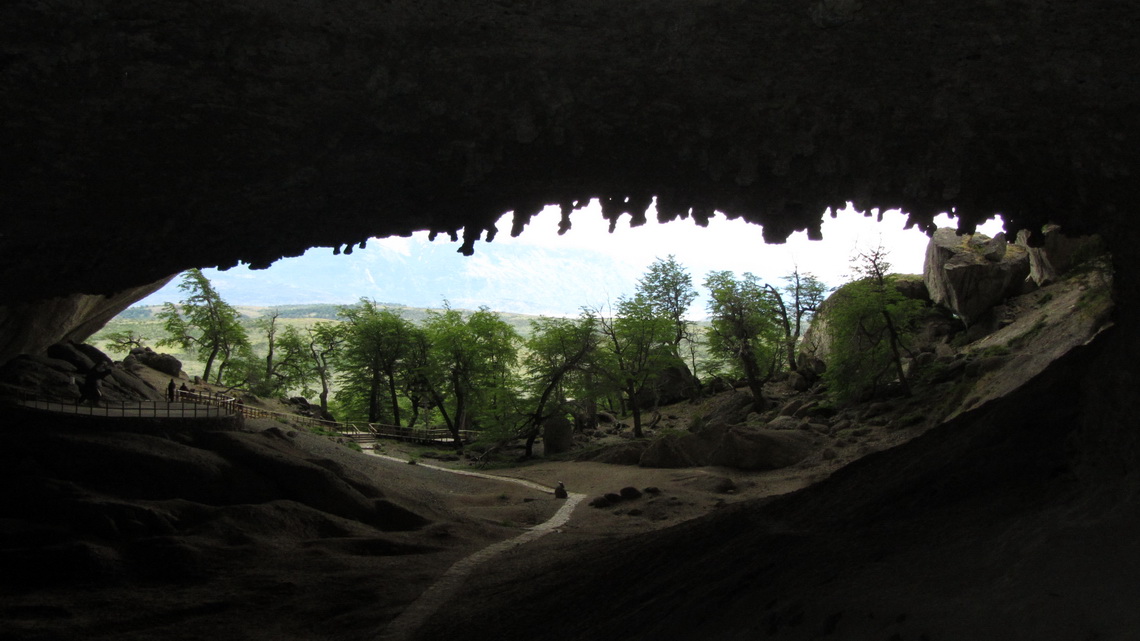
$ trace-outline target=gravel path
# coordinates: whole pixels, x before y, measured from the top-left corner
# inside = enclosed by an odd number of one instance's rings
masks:
[[[493,544],[455,563],[415,601],[387,626],[379,638],[382,641],[404,641],[410,639],[426,620],[458,592],[465,579],[476,567],[499,553],[537,539],[556,530],[568,522],[574,509],[587,495],[576,493],[570,493],[565,503],[550,519],[529,529],[519,536]],[[434,466],[419,463],[420,467],[461,475],[510,482],[532,489],[553,493],[553,488],[526,480]],[[406,460],[373,453],[373,456],[406,465]]]

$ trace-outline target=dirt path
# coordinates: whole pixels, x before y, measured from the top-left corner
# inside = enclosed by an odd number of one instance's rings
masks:
[[[556,531],[568,522],[574,509],[587,495],[570,492],[566,502],[550,519],[529,529],[519,536],[493,544],[455,563],[432,585],[387,626],[379,638],[382,641],[403,641],[411,638],[413,633],[421,627],[424,622],[458,592],[467,576],[478,566],[501,552],[514,548]],[[421,464],[421,467],[454,474],[514,483],[532,489],[553,493],[553,488],[526,480]],[[372,453],[376,457],[406,465],[403,459]]]

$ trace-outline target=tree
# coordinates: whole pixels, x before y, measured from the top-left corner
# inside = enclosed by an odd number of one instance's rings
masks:
[[[148,338],[131,330],[127,329],[110,333],[105,337],[108,342],[107,349],[112,352],[117,353],[127,353],[137,347],[143,347]]]
[[[346,324],[346,345],[340,357],[342,389],[338,393],[338,398],[346,399],[346,404],[358,410],[365,409],[369,422],[390,421],[392,425],[401,426],[400,393],[407,370],[405,361],[408,357],[411,344],[410,338],[414,328],[411,322],[391,310],[379,307],[374,301],[363,299],[357,306],[342,308],[340,313]]]
[[[457,449],[463,449],[462,430],[503,422],[515,410],[514,397],[517,392],[514,371],[520,338],[511,326],[484,306],[466,318],[459,311],[451,309],[446,303],[442,312],[430,312],[424,328],[430,348],[427,361],[420,369],[419,380],[442,415],[454,438]]]
[[[830,363],[824,375],[830,389],[844,401],[869,393],[873,395],[883,383],[897,380],[904,395],[910,396],[910,387],[902,361],[902,353],[923,307],[922,302],[905,297],[896,286],[898,276],[889,274],[890,265],[886,260],[886,251],[881,246],[857,255],[854,261],[855,278],[836,292],[828,310],[828,329],[831,335]]]
[[[762,282],[751,273],[745,273],[738,280],[732,271],[715,271],[708,274],[704,285],[710,290],[709,312],[711,317],[711,326],[708,336],[709,348],[713,353],[728,359],[737,366],[745,379],[754,399],[754,408],[763,410],[766,403],[762,387],[773,375],[782,370],[785,340],[783,319],[787,319],[787,313],[778,291]]]
[[[632,298],[619,298],[616,317],[609,318],[599,315],[598,324],[603,337],[602,343],[604,347],[602,371],[607,374],[616,389],[625,397],[633,418],[634,437],[643,438],[640,397],[666,368],[679,362],[673,342],[676,326],[672,319],[659,313],[653,303],[643,295],[636,295]]]
[[[659,258],[649,267],[647,272],[638,282],[636,296],[641,296],[650,303],[656,312],[670,319],[675,329],[671,344],[676,348],[688,334],[688,323],[685,319],[685,315],[698,294],[693,285],[691,277],[682,265],[670,254],[664,259]]]
[[[414,427],[419,419],[421,408],[429,413],[425,420],[430,422],[430,414],[434,397],[432,380],[435,374],[432,364],[432,352],[429,338],[423,328],[415,327],[409,339],[406,363],[407,369],[402,392],[409,402],[412,414],[407,427]]]
[[[256,320],[254,325],[265,334],[267,341],[267,353],[265,359],[266,363],[263,379],[267,385],[272,385],[272,381],[276,378],[275,373],[276,366],[275,362],[276,340],[279,328],[278,321],[280,317],[280,310],[275,307],[270,310],[266,315]]]
[[[285,327],[277,341],[277,358],[274,365],[274,380],[272,384],[275,391],[287,393],[297,389],[304,396],[317,394],[322,412],[329,413],[329,396],[334,373],[334,364],[338,358],[345,342],[345,328],[341,323],[319,322],[302,331],[291,325]]]
[[[567,387],[573,376],[585,374],[590,367],[599,343],[598,324],[597,318],[590,312],[584,311],[578,319],[542,318],[531,322],[532,329],[530,337],[525,344],[527,352],[524,360],[525,384],[529,394],[529,411],[519,435],[526,439],[525,452],[527,457],[532,456],[534,443],[544,422],[555,415],[566,411]]]
[[[187,295],[178,306],[168,302],[156,317],[161,320],[168,336],[157,343],[161,346],[177,346],[205,361],[203,379],[209,380],[215,361],[221,357],[216,378],[220,383],[228,360],[238,354],[240,349],[249,347],[249,340],[245,329],[240,322],[240,315],[234,308],[224,301],[208,279],[197,269],[192,269],[184,273],[178,289]]]
[[[346,342],[346,332],[344,327],[338,323],[320,322],[315,324],[307,330],[308,341],[309,369],[320,386],[318,398],[323,413],[328,414],[328,400],[333,373],[333,366],[343,349]]]
[[[792,273],[781,278],[787,283],[783,289],[783,296],[773,288],[779,302],[785,334],[788,367],[793,371],[797,370],[796,349],[800,338],[811,317],[818,309],[827,296],[827,286],[809,272],[800,272],[797,265]]]

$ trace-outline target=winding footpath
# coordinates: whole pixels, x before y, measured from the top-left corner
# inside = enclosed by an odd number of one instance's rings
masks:
[[[571,492],[562,507],[548,520],[530,528],[519,536],[493,544],[455,563],[432,585],[391,622],[379,637],[380,641],[407,641],[422,624],[458,592],[466,578],[477,566],[504,551],[537,539],[555,531],[568,522],[573,510],[587,495]],[[461,475],[513,483],[540,491],[553,493],[555,489],[525,480],[422,464],[421,467]],[[400,463],[406,464],[407,460],[372,453],[373,456]]]

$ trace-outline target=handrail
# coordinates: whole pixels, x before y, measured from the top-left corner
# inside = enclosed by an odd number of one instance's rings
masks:
[[[190,418],[219,417],[237,414],[250,418],[285,419],[302,424],[330,429],[354,439],[387,438],[423,443],[448,444],[454,442],[454,436],[448,428],[414,428],[376,423],[341,422],[247,406],[238,398],[219,393],[210,393],[176,389],[176,401],[117,401],[101,400],[99,405],[44,400],[22,392],[17,403],[30,408],[81,415],[136,418]],[[478,431],[462,429],[459,433],[462,442],[471,443],[478,437]]]
[[[25,407],[61,413],[92,416],[134,418],[195,418],[228,416],[234,413],[225,408],[212,406],[202,407],[193,403],[171,403],[163,401],[102,401],[99,406],[45,400],[36,398],[21,397],[17,403]]]

